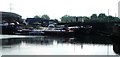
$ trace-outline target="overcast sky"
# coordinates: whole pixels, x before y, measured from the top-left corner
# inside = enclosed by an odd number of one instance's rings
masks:
[[[55,18],[60,20],[60,18],[64,15],[79,16],[90,16],[94,13],[98,14],[101,13],[106,13],[104,14],[108,15],[108,8],[109,10],[109,14],[113,16],[115,16],[115,12],[117,17],[118,15],[118,3],[120,0],[0,0],[0,11],[8,11],[6,12],[10,11],[10,3],[12,3],[12,12],[18,13],[18,14],[22,15],[23,18],[32,17],[36,15],[41,15],[45,14],[49,15],[51,19],[55,19]]]

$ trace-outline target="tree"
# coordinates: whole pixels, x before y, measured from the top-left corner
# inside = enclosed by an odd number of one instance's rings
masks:
[[[64,23],[73,22],[78,22],[78,17],[74,16],[65,15],[61,17],[61,22],[66,22]]]
[[[89,22],[90,20],[90,18],[86,16],[81,17],[84,19],[84,22]]]
[[[114,17],[115,21],[113,22],[120,22],[120,19],[118,17]]]
[[[107,16],[103,13],[100,13],[98,17],[99,18],[105,18]]]
[[[64,22],[67,16],[68,15],[65,15],[60,18],[62,23],[63,22]]]
[[[114,21],[114,17],[112,16],[107,16],[106,20],[107,19],[106,21],[109,22],[113,22]]]
[[[56,19],[53,20],[57,23],[60,22]]]
[[[119,22],[120,20],[118,17],[108,16],[107,17],[108,22]]]
[[[41,18],[50,20],[50,17],[49,16],[45,14],[44,16],[43,14]]]
[[[33,17],[35,18],[41,18],[41,17],[37,15],[35,16]]]
[[[97,14],[92,14],[91,18],[92,20],[96,20],[97,18]]]
[[[103,13],[100,13],[98,16],[98,18],[100,22],[105,22],[109,20],[105,19],[108,17]]]

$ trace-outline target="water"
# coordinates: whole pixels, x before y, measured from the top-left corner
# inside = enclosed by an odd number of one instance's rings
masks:
[[[42,37],[41,36],[33,37],[30,36],[29,38],[29,36],[25,37],[17,36],[16,38],[16,35],[0,35],[4,38],[2,38],[2,55],[117,55],[113,49],[114,46],[111,41],[107,40],[106,42],[106,40],[101,42],[102,41],[98,41],[97,43],[98,38],[99,39],[98,37],[95,41],[94,37],[93,40],[87,40],[91,37],[88,37],[88,36],[84,38],[78,37],[68,38],[70,37],[50,37],[46,36]],[[5,36],[6,36],[8,37],[3,37]],[[105,38],[108,39],[110,38]]]

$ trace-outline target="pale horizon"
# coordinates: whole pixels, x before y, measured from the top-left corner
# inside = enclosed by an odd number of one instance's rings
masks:
[[[36,15],[41,15],[46,14],[52,19],[56,19],[60,20],[61,17],[65,15],[76,16],[88,16],[88,17],[95,13],[95,14],[106,13],[104,14],[108,15],[108,8],[109,10],[109,15],[115,16],[115,14],[118,18],[118,3],[120,0],[0,0],[1,1],[0,4],[0,11],[3,11],[10,12],[10,2],[11,4],[11,12],[16,13],[22,16],[23,19],[34,17]]]

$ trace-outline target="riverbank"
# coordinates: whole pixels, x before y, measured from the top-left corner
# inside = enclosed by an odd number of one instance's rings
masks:
[[[32,35],[34,36],[28,35],[4,35],[0,34],[0,39],[4,39],[13,38],[27,38],[40,37],[46,37],[44,36],[38,35],[40,36]]]

